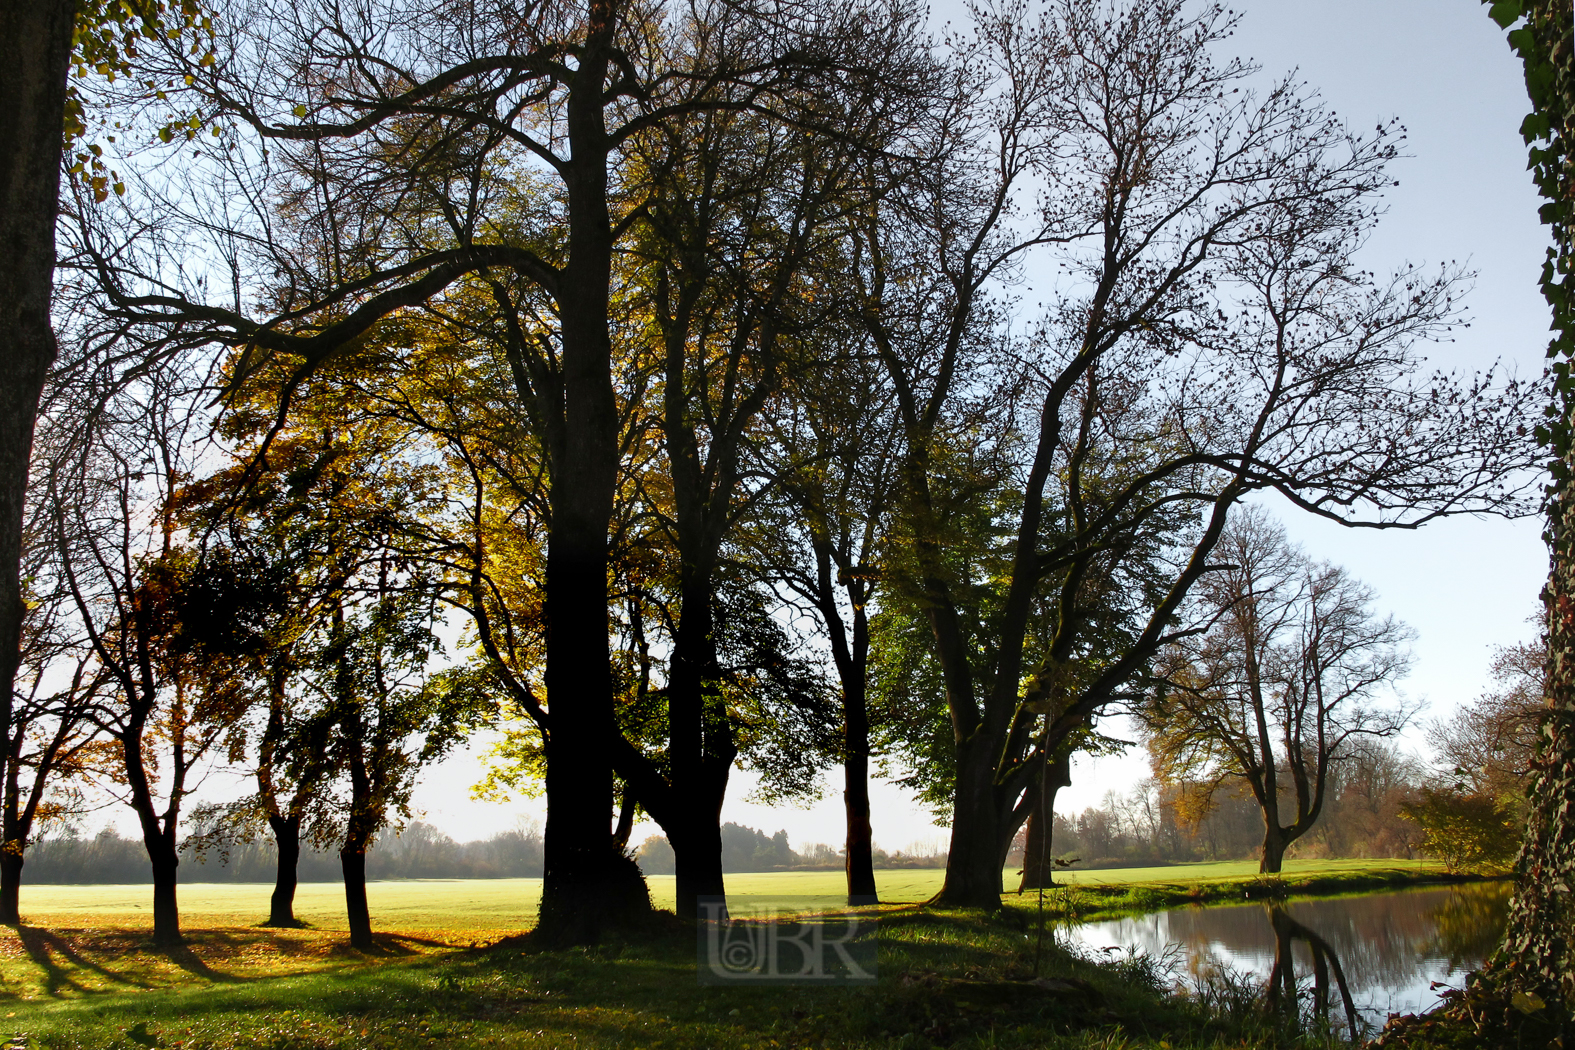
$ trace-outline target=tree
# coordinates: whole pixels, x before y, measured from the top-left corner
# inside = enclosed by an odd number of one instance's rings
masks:
[[[619,748],[617,769],[647,812],[662,825],[677,857],[677,906],[681,915],[694,915],[698,899],[724,896],[720,812],[738,746],[736,721],[723,694],[720,655],[726,633],[718,620],[725,553],[745,516],[758,504],[770,479],[749,468],[764,431],[761,415],[820,344],[803,336],[825,327],[836,302],[825,276],[838,241],[832,223],[845,208],[856,158],[872,141],[889,105],[875,83],[851,83],[845,91],[806,98],[820,127],[842,143],[842,150],[829,150],[821,137],[758,115],[708,111],[688,121],[669,120],[645,161],[654,169],[647,205],[651,229],[641,241],[642,280],[659,339],[649,350],[659,408],[651,427],[662,439],[645,501],[655,525],[647,545],[669,552],[670,631],[664,693],[667,736],[663,763],[641,762],[634,746]]]
[[[1433,723],[1427,736],[1445,776],[1457,780],[1471,794],[1497,799],[1521,811],[1525,807],[1527,780],[1533,768],[1540,726],[1546,712],[1546,678],[1547,656],[1545,645],[1541,640],[1533,643],[1499,647],[1495,650],[1490,672],[1497,688],[1460,707],[1448,721]]]
[[[1418,798],[1400,807],[1404,816],[1423,830],[1422,852],[1444,861],[1447,870],[1453,872],[1487,869],[1500,870],[1514,858],[1519,843],[1521,824],[1506,802],[1488,795],[1464,792],[1446,787],[1423,787]]]
[[[4,844],[0,851],[0,923],[20,924],[19,893],[27,849],[37,824],[69,814],[74,791],[72,783],[95,772],[103,749],[91,717],[106,682],[75,624],[70,596],[50,564],[54,546],[50,541],[47,517],[36,513],[25,536],[28,612],[24,622],[18,674],[3,749],[4,782],[0,786],[0,827]]]
[[[791,403],[776,412],[768,460],[780,506],[746,542],[758,549],[778,588],[817,619],[826,637],[841,688],[842,741],[838,753],[844,768],[845,860],[849,904],[877,903],[868,779],[873,749],[870,698],[870,623],[881,581],[880,554],[896,488],[897,432],[892,425],[890,388],[879,365],[857,339],[849,338],[860,349],[846,355],[829,354],[825,367],[806,369],[796,378]]]
[[[0,13],[0,59],[8,73],[0,85],[0,268],[0,383],[0,728],[8,739],[20,739],[27,731],[13,721],[13,694],[21,656],[26,610],[22,589],[23,527],[33,440],[41,397],[58,349],[50,315],[56,262],[56,233],[63,145],[77,145],[88,130],[80,93],[69,83],[73,62],[80,80],[93,73],[124,70],[139,37],[180,39],[194,32],[201,14],[194,0],[43,0],[8,4]],[[75,173],[91,166],[90,183],[107,195],[111,175],[96,158],[102,147],[93,144],[70,169]],[[5,894],[0,892],[0,914],[7,911]]]
[[[98,365],[89,382],[60,384],[49,414],[51,428],[60,428],[61,441],[52,442],[43,484],[60,579],[74,606],[77,624],[108,687],[89,717],[117,744],[124,798],[137,817],[154,878],[154,941],[163,948],[182,945],[177,898],[180,823],[196,766],[220,749],[237,758],[246,697],[230,667],[211,665],[214,655],[205,642],[213,626],[185,602],[196,561],[176,524],[173,491],[199,449],[193,433],[205,416],[195,407],[202,396],[201,379],[169,360],[147,370],[138,357],[119,358],[112,343],[106,353],[89,357]]]
[[[1540,213],[1553,237],[1539,282],[1551,309],[1553,339],[1548,351],[1555,389],[1538,432],[1550,454],[1545,461],[1552,475],[1546,506],[1552,572],[1543,594],[1546,610],[1548,664],[1546,682],[1548,705],[1527,794],[1529,812],[1524,843],[1516,865],[1517,881],[1503,944],[1491,963],[1485,988],[1502,989],[1514,1001],[1553,1007],[1543,1022],[1568,1045],[1575,1040],[1575,961],[1575,912],[1567,889],[1575,872],[1575,637],[1575,420],[1575,379],[1570,372],[1575,350],[1575,181],[1571,158],[1571,120],[1575,110],[1575,14],[1559,0],[1493,2],[1488,13],[1500,27],[1509,29],[1508,42],[1523,61],[1532,110],[1520,128],[1530,151],[1532,176],[1544,201]],[[1469,1008],[1458,1024],[1472,1018]]]
[[[1323,813],[1336,765],[1349,759],[1358,739],[1388,737],[1403,729],[1413,711],[1402,704],[1386,709],[1369,706],[1374,696],[1405,675],[1410,659],[1402,647],[1411,633],[1391,618],[1380,619],[1372,612],[1372,592],[1336,567],[1311,562],[1260,509],[1251,506],[1228,527],[1216,554],[1227,561],[1201,582],[1194,622],[1208,625],[1206,631],[1174,643],[1156,669],[1162,681],[1154,698],[1138,708],[1156,768],[1164,780],[1202,786],[1207,796],[1231,780],[1245,781],[1263,814],[1264,827],[1260,872],[1279,873],[1286,847],[1311,831]]]
[[[1034,17],[1021,5],[979,11],[964,67],[981,78],[950,93],[959,102],[927,128],[938,160],[924,179],[889,197],[857,236],[866,326],[893,380],[904,439],[902,522],[906,587],[927,624],[944,689],[955,767],[952,844],[941,902],[993,908],[1000,892],[999,860],[1025,813],[1040,740],[1053,749],[1130,688],[1176,631],[1174,617],[1210,562],[1232,508],[1255,491],[1276,490],[1302,509],[1354,526],[1413,527],[1442,514],[1495,509],[1522,512],[1530,451],[1521,420],[1531,389],[1424,376],[1412,343],[1447,329],[1458,279],[1406,270],[1380,280],[1354,262],[1395,146],[1387,129],[1359,138],[1288,83],[1260,97],[1238,86],[1250,67],[1212,57],[1232,17],[1168,3],[1120,7],[1059,0]],[[991,392],[1021,392],[995,426],[967,438],[1002,449],[1016,493],[1002,499],[992,523],[1009,535],[994,575],[1003,597],[979,636],[970,634],[960,595],[968,589],[948,549],[950,521],[934,480],[973,403]],[[1035,251],[1068,275],[1048,282],[1044,318],[1024,336],[1009,332],[989,295]],[[1055,710],[1049,734],[1036,731],[1038,710]]]
[[[55,229],[67,81],[77,3],[73,0],[44,2],[7,4],[0,14],[0,57],[8,72],[0,87],[0,234],[4,262],[0,270],[0,326],[5,342],[0,348],[0,729],[10,738],[14,686],[22,640],[25,605],[20,580],[24,510],[35,421],[44,384],[57,350],[50,316],[55,260]]]

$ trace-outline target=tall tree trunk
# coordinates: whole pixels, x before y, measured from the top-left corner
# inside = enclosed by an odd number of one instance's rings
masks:
[[[300,817],[269,816],[269,823],[276,842],[276,883],[270,899],[270,914],[266,925],[270,927],[297,928],[302,924],[293,915],[293,904],[298,882],[298,867],[300,852]]]
[[[608,602],[608,540],[619,460],[617,407],[613,389],[609,319],[612,242],[607,169],[610,147],[606,131],[604,86],[620,5],[612,0],[590,0],[584,46],[580,49],[566,112],[571,158],[564,170],[569,216],[568,256],[558,296],[562,320],[562,425],[551,442],[551,524],[547,563],[545,680],[550,722],[545,746],[547,809],[543,889],[538,931],[546,940],[562,943],[595,943],[605,927],[638,924],[650,915],[649,897],[639,870],[614,845],[612,831],[614,783],[609,750],[616,729],[610,661]]]
[[[23,732],[17,731],[10,736],[5,758],[3,801],[0,805],[0,925],[20,925],[19,891],[26,846],[31,824],[31,811],[24,817],[20,785],[20,759]]]
[[[75,0],[29,0],[0,5],[0,144],[0,738],[12,736],[11,708],[25,607],[20,582],[22,526],[33,435],[41,391],[57,349],[50,318],[55,252],[55,234],[66,88],[76,9]],[[18,857],[13,875],[19,875],[21,864]]]
[[[1537,994],[1547,1005],[1547,1011],[1532,1011],[1536,1019],[1559,1030],[1565,1046],[1575,1045],[1575,889],[1575,396],[1564,374],[1555,385],[1551,430],[1553,487],[1547,507],[1551,570],[1544,592],[1548,659],[1546,685],[1548,706],[1529,783],[1526,834],[1516,865],[1516,887],[1502,944],[1488,967],[1489,976],[1515,990]],[[1532,171],[1543,199],[1541,214],[1553,231],[1554,249],[1541,278],[1542,290],[1552,309],[1555,337],[1549,352],[1556,375],[1575,358],[1575,174],[1571,146],[1575,108],[1575,16],[1566,0],[1529,0],[1524,6],[1530,40],[1511,32],[1509,38],[1523,59],[1535,114],[1550,130],[1532,141]],[[1490,9],[1496,19],[1500,4]]]
[[[869,597],[866,584],[851,579],[846,586],[853,611],[853,639],[844,670],[841,622],[833,600],[825,603],[827,622],[836,624],[837,662],[841,679],[844,711],[844,743],[847,893],[849,905],[877,904],[878,898],[873,866],[873,847],[869,791],[870,725],[868,706],[868,661],[869,639],[867,605]],[[822,570],[822,589],[829,592],[829,571]]]
[[[677,913],[683,919],[692,919],[703,916],[718,917],[722,914],[712,909],[702,913],[701,908],[725,907],[725,883],[721,857],[720,806],[708,806],[691,817],[686,815],[685,826],[674,842]]]
[[[180,928],[177,893],[177,878],[179,859],[175,833],[179,811],[179,783],[173,787],[170,805],[162,821],[155,808],[142,747],[146,708],[132,718],[121,738],[122,757],[127,778],[131,805],[138,819],[154,882],[154,944],[160,948],[171,949],[180,947],[184,944]]]
[[[686,559],[678,629],[675,638],[669,687],[669,747],[673,803],[681,823],[669,832],[675,854],[677,914],[685,918],[695,917],[702,903],[725,900],[725,885],[721,861],[721,812],[733,755],[730,725],[715,693],[718,669],[709,564]]]
[[[1054,885],[1054,864],[1051,850],[1054,818],[1054,802],[1059,789],[1070,785],[1071,756],[1069,751],[1065,756],[1049,763],[1034,806],[1027,817],[1023,869],[1019,892]]]
[[[844,798],[847,827],[845,846],[848,905],[871,905],[879,903],[873,867],[873,853],[868,776],[869,761],[867,716],[860,718],[857,723],[850,716],[847,727],[847,749],[844,756],[845,781]]]

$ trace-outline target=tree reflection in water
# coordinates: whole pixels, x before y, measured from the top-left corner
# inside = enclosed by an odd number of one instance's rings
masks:
[[[1330,977],[1332,973],[1345,1015],[1346,1030],[1354,1040],[1360,1031],[1357,1011],[1346,976],[1336,952],[1323,937],[1288,915],[1282,906],[1273,905],[1266,908],[1275,939],[1275,959],[1269,982],[1267,1001],[1269,1009],[1293,1024],[1300,1022],[1300,998],[1293,945],[1298,940],[1305,942],[1311,954],[1313,974],[1312,1009],[1314,1021],[1327,1028],[1330,1024]]]
[[[1509,884],[1486,883],[1335,898],[1294,900],[1266,908],[1261,904],[1180,909],[1067,928],[1059,935],[1098,951],[1111,946],[1132,947],[1157,957],[1179,946],[1192,982],[1223,971],[1259,982],[1272,982],[1281,1005],[1295,1001],[1287,992],[1299,976],[1311,985],[1311,998],[1317,1014],[1321,965],[1324,1009],[1334,1026],[1349,1030],[1352,1010],[1363,1027],[1381,1027],[1390,1012],[1424,1012],[1438,1002],[1436,983],[1461,987],[1466,972],[1481,964],[1501,934]],[[1284,917],[1276,926],[1275,911]]]

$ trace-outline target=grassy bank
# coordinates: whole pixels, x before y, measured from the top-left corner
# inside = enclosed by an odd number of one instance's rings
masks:
[[[175,1047],[185,1050],[383,1050],[414,1047],[560,1048],[587,1050],[640,1047],[686,1050],[844,1047],[854,1050],[945,1047],[1174,1048],[1275,1045],[1274,1035],[1249,1007],[1217,1009],[1166,993],[1164,979],[1143,959],[1095,964],[1047,946],[1039,985],[1029,983],[1034,949],[1029,930],[1009,912],[994,918],[889,905],[880,916],[880,981],[871,987],[705,987],[697,982],[693,934],[683,930],[592,950],[534,951],[527,945],[451,951],[404,935],[381,935],[376,955],[349,953],[315,931],[207,930],[194,934],[191,951],[161,957],[125,931],[82,931],[68,937],[24,928],[21,959],[6,958],[6,990],[20,992],[14,973],[28,963],[56,976],[29,999],[0,1003],[9,1031],[25,1034],[28,1049]]]
[[[1325,897],[1378,892],[1416,886],[1482,881],[1483,876],[1448,873],[1435,862],[1334,861],[1289,863],[1279,876],[1260,876],[1252,864],[1195,865],[1076,873],[1070,877],[1057,876],[1063,884],[1045,893],[1045,912],[1060,920],[1094,921],[1185,906],[1236,903],[1253,900],[1281,900],[1294,897]],[[1008,894],[1002,899],[1008,908],[1037,910],[1038,902],[1036,893]]]

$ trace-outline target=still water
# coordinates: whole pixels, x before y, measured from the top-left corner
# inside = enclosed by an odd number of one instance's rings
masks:
[[[1380,1028],[1389,1014],[1419,1012],[1435,1006],[1443,986],[1460,987],[1467,972],[1480,966],[1502,933],[1510,888],[1507,883],[1487,883],[1440,889],[1420,889],[1341,898],[1177,909],[1109,922],[1086,923],[1062,929],[1059,936],[1091,953],[1135,948],[1157,957],[1170,953],[1180,983],[1190,984],[1227,971],[1262,982],[1282,1005],[1300,1003],[1300,1010],[1317,1009],[1339,1030]]]

